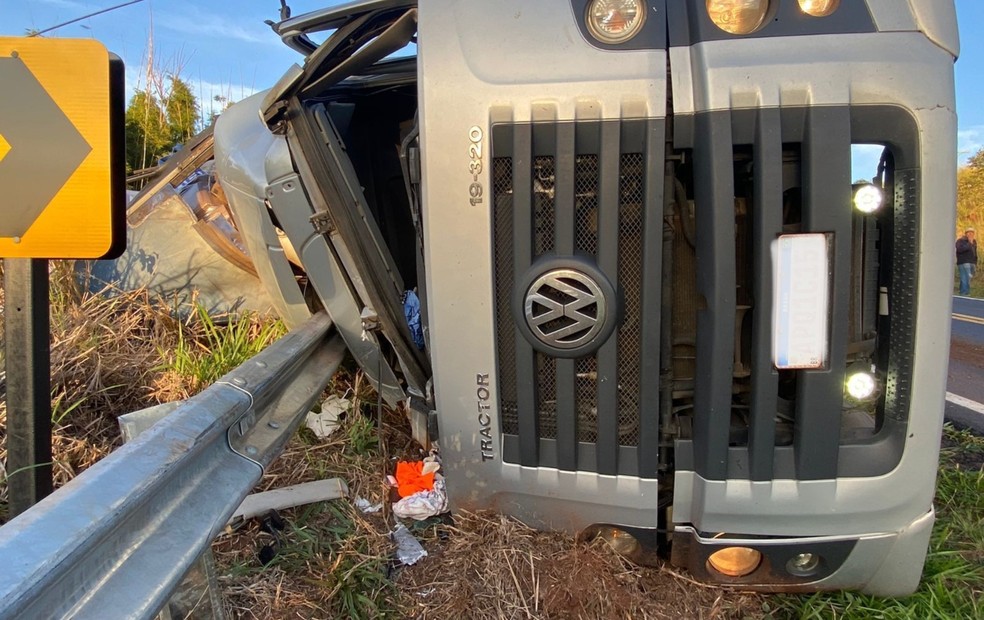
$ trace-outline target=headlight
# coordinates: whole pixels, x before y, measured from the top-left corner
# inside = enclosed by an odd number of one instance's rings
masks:
[[[868,372],[858,371],[850,375],[846,381],[846,391],[850,397],[859,402],[867,400],[874,396],[877,390],[877,382],[874,376]]]
[[[749,34],[762,27],[769,9],[769,0],[706,0],[706,8],[713,23],[724,31],[734,34]]]
[[[762,561],[762,554],[757,550],[745,547],[727,547],[714,552],[708,559],[708,564],[718,572],[731,577],[740,577],[753,573]]]
[[[839,6],[841,0],[799,0],[800,9],[805,13],[811,16],[818,17],[824,17],[833,13]]]
[[[592,36],[601,42],[609,44],[618,44],[627,41],[639,33],[645,21],[647,12],[644,0],[592,0],[588,6],[586,18],[588,29]]]
[[[853,201],[858,211],[864,214],[869,215],[879,210],[884,202],[884,195],[881,189],[875,185],[871,184],[859,184],[855,189]]]

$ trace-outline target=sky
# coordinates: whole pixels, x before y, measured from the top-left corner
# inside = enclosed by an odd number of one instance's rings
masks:
[[[145,87],[147,80],[141,68],[146,67],[151,40],[155,67],[163,73],[178,72],[195,90],[205,108],[218,96],[233,102],[273,85],[291,64],[302,60],[300,55],[286,47],[263,21],[279,21],[280,0],[240,0],[221,2],[208,2],[184,0],[145,0],[140,2],[60,28],[45,36],[95,38],[123,59],[126,65],[128,90]],[[958,157],[961,163],[984,146],[984,0],[955,0],[961,39],[961,55],[955,67],[958,120]],[[20,36],[30,29],[41,30],[122,3],[126,0],[0,0],[0,36]],[[288,0],[294,15],[341,2],[331,0]],[[855,159],[877,158],[873,153],[859,151]]]

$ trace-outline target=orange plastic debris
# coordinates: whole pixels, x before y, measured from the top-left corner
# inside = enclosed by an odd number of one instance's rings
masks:
[[[423,461],[409,462],[401,461],[397,463],[396,472],[396,478],[398,485],[398,492],[401,497],[407,497],[417,492],[432,490],[434,485],[434,473],[423,474],[422,472],[424,465]]]

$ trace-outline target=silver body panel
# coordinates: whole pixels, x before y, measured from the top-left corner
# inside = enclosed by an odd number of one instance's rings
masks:
[[[229,200],[236,222],[263,285],[272,299],[282,319],[291,328],[301,324],[311,315],[298,287],[288,260],[265,205],[266,169],[269,165],[268,156],[277,161],[276,153],[277,145],[285,139],[274,135],[261,123],[257,111],[264,94],[258,93],[229,108],[217,119],[215,131],[215,154],[216,166]],[[289,159],[279,165],[291,167]]]
[[[216,164],[238,226],[263,285],[275,301],[282,318],[291,328],[303,321],[310,313],[284,248],[285,242],[294,250],[307,269],[310,279],[347,346],[372,381],[377,382],[381,372],[384,399],[394,405],[406,397],[390,365],[380,358],[377,336],[363,331],[361,316],[364,306],[346,282],[345,274],[323,235],[317,234],[310,222],[312,207],[298,176],[285,137],[272,134],[261,119],[260,112],[265,93],[261,92],[233,106],[221,115],[216,126]],[[279,237],[270,215],[270,207],[277,214],[288,239]],[[354,281],[358,285],[357,271],[348,265]]]
[[[421,122],[425,255],[435,392],[440,419],[441,449],[451,485],[451,502],[458,507],[491,506],[540,526],[575,531],[594,523],[614,523],[655,528],[657,481],[621,476],[601,476],[588,472],[567,472],[546,468],[529,468],[502,462],[495,374],[496,358],[490,213],[486,207],[469,205],[468,147],[470,127],[482,127],[487,151],[492,122],[664,117],[666,97],[665,50],[611,53],[589,46],[577,28],[569,0],[551,0],[534,3],[513,0],[496,3],[425,3],[420,7],[419,98]],[[482,435],[478,392],[480,376],[487,376],[492,387],[488,400],[492,419]],[[490,189],[490,158],[486,153],[480,182]],[[489,33],[495,33],[495,49],[524,50],[523,54],[490,53]],[[496,458],[483,460],[482,440],[492,443]]]
[[[919,248],[948,247],[954,226],[954,212],[931,207],[956,203],[955,161],[932,158],[929,153],[955,153],[956,120],[953,96],[952,56],[917,33],[881,33],[748,41],[739,46],[720,40],[671,50],[674,73],[674,99],[677,113],[760,106],[892,104],[912,111],[920,130],[922,157],[921,203],[928,206],[920,223]],[[947,369],[938,360],[945,359],[949,341],[949,322],[924,319],[918,323],[912,401],[905,457],[894,471],[882,477],[815,481],[779,480],[767,482],[705,480],[693,472],[677,472],[673,515],[680,522],[692,523],[705,531],[739,531],[751,534],[857,533],[901,529],[922,516],[932,502]],[[921,253],[917,317],[948,316],[951,304],[949,274],[953,257],[941,252]],[[780,77],[803,74],[802,83]],[[689,91],[695,94],[689,101],[684,97]]]

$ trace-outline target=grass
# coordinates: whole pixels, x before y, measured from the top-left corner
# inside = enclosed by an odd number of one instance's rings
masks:
[[[248,312],[230,316],[212,317],[202,305],[196,304],[193,311],[186,320],[177,324],[178,329],[176,346],[172,349],[159,349],[160,357],[166,361],[159,369],[175,373],[190,382],[193,389],[202,389],[248,360],[285,333],[286,329],[281,321],[265,321]]]
[[[388,538],[389,526],[381,515],[362,515],[349,500],[336,500],[283,511],[285,528],[276,534],[264,532],[255,520],[239,530],[219,539],[212,547],[220,568],[219,580],[231,618],[275,618],[295,616],[317,618],[398,618],[396,585],[389,577],[391,546]],[[376,504],[385,500],[377,430],[372,421],[353,405],[334,434],[322,439],[303,428],[263,478],[257,490],[267,490],[314,479],[341,477],[347,481],[351,497],[363,497]],[[364,379],[349,364],[334,377],[334,390],[353,401],[373,401]],[[409,440],[394,413],[389,411],[384,435],[392,447],[409,445]],[[259,548],[273,544],[280,548],[272,561],[264,565],[259,558]]]

